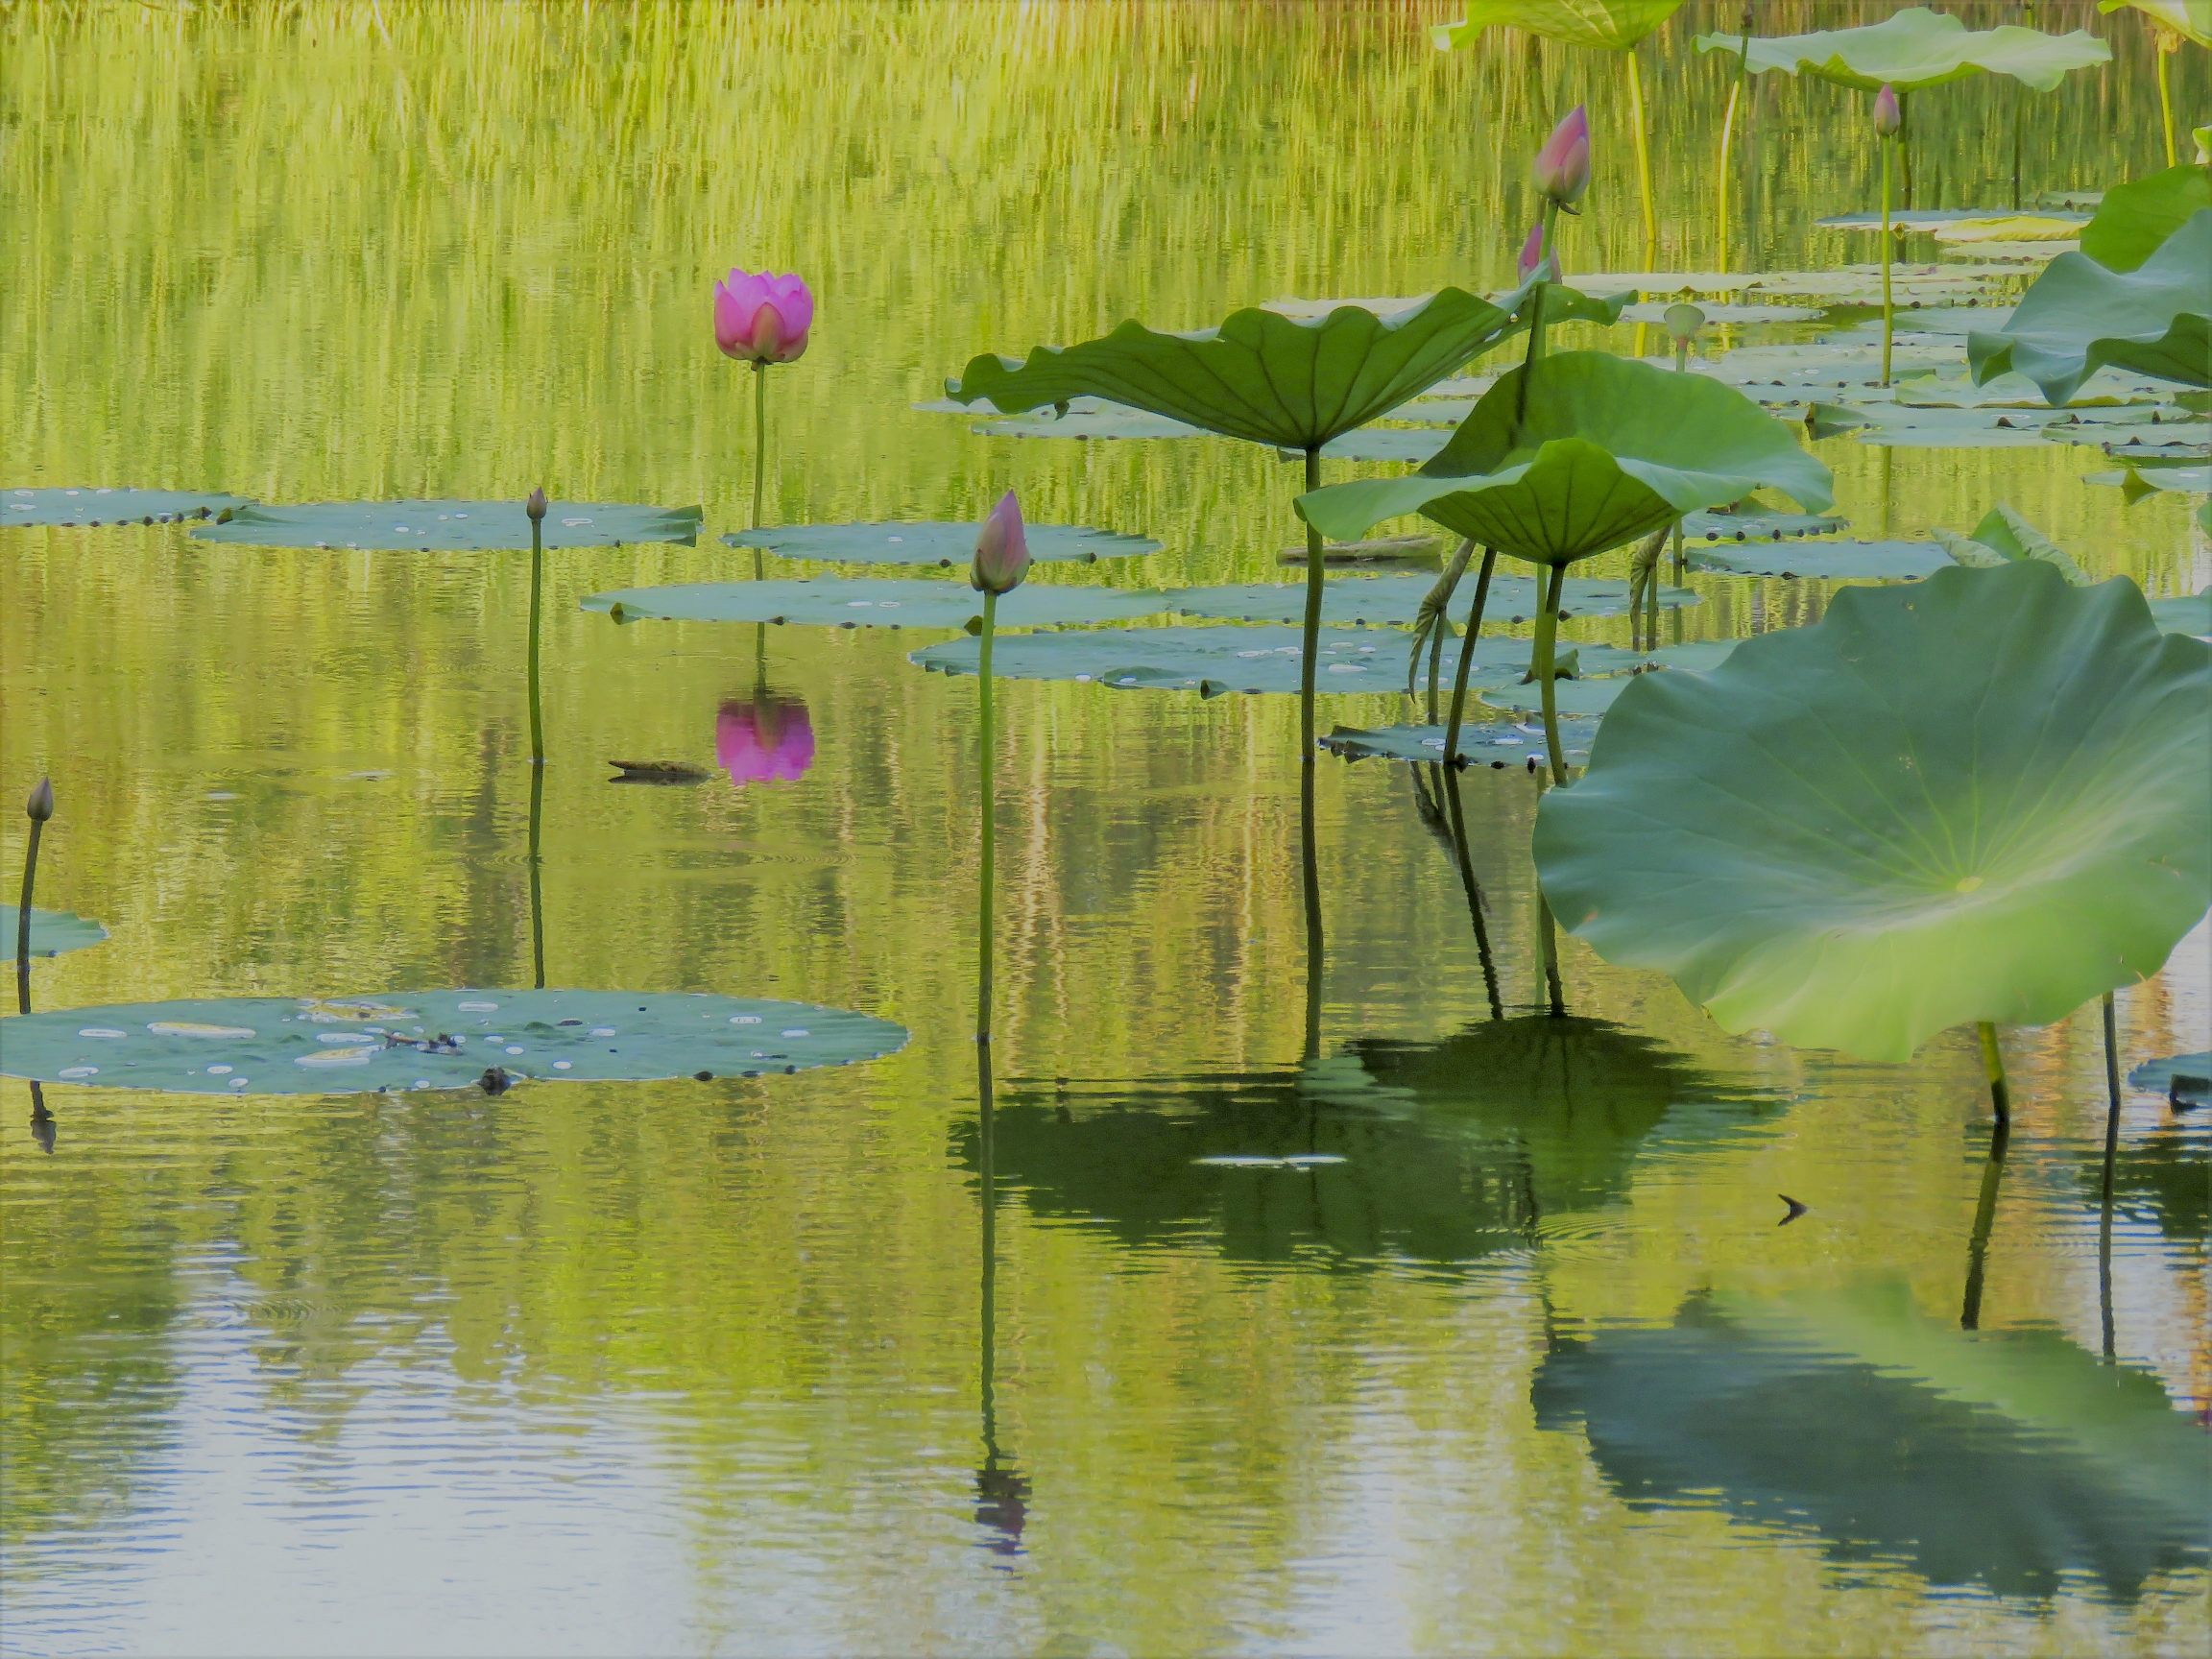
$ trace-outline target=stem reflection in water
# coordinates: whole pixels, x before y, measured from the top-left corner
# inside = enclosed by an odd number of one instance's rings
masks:
[[[1311,760],[1312,747],[1309,742],[1306,762],[1301,769],[1301,834],[1302,877],[1307,951],[1304,1058],[1309,1061],[1319,1059],[1321,1050],[1320,1031],[1324,968],[1324,943],[1317,851],[1317,830],[1315,794],[1315,769]]]
[[[19,907],[16,950],[16,974],[19,1014],[28,1015],[33,1011],[30,991],[30,938],[37,859],[43,826],[52,815],[54,801],[50,781],[42,778],[26,802],[26,812],[30,825]],[[34,1078],[29,1084],[33,1107],[30,1121],[34,1141],[48,1154],[53,1152],[56,1141],[56,1124],[44,1102],[41,1083]]]
[[[1994,1131],[1983,1174],[1969,1247],[1967,1268],[1960,1319],[1961,1330],[1979,1330],[1988,1244],[1991,1236],[2009,1133],[2008,1123],[2001,1119]]]
[[[2102,998],[2102,1017],[2107,1093],[2107,1106],[2100,1190],[2099,1272],[2103,1357],[2109,1360],[2116,1358],[2111,1255],[2114,1190],[2122,1095],[2122,1086],[2114,995],[2108,990]]]
[[[1455,671],[1444,754],[1448,764],[1458,765],[1458,742],[1463,721],[1471,664],[1478,643],[1496,561],[1494,548],[1485,547]]]
[[[1503,1012],[1496,966],[1487,933],[1483,897],[1473,868],[1466,830],[1457,768],[1447,764],[1436,767],[1436,783],[1445,800],[1452,838],[1478,950],[1492,1020],[1503,1019]]]
[[[1022,1552],[1022,1536],[1030,1483],[1016,1468],[1002,1465],[1004,1455],[998,1443],[996,1404],[996,1284],[995,1094],[992,1049],[988,1041],[976,1045],[978,1088],[978,1183],[980,1228],[980,1267],[978,1340],[978,1391],[983,1461],[975,1474],[975,1520],[989,1530],[983,1544],[996,1554],[1016,1555]],[[979,986],[979,998],[987,995],[987,988]]]

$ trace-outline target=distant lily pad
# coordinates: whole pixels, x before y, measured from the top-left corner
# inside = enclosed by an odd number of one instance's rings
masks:
[[[1903,579],[1924,577],[1954,564],[1948,554],[1936,542],[1889,541],[1823,541],[1778,545],[1695,545],[1689,549],[1693,568],[1729,574],[1831,579],[1841,578]]]
[[[445,990],[329,998],[240,998],[100,1006],[35,1014],[0,1022],[0,1073],[56,1083],[222,1094],[324,1094],[462,1088],[476,1085],[494,1067],[510,1081],[640,1081],[697,1075],[758,1075],[870,1060],[897,1051],[909,1038],[904,1028],[880,1019],[805,1003],[717,996],[595,991]]]
[[[994,658],[995,677],[1094,683],[1118,688],[1195,690],[1207,698],[1229,692],[1295,693],[1300,689],[1302,630],[1288,627],[1192,627],[1031,634],[998,640]],[[1402,692],[1407,677],[1409,636],[1396,631],[1323,630],[1316,661],[1316,687],[1324,692]],[[909,660],[926,670],[972,676],[977,671],[979,641],[970,637],[913,652]]]
[[[2200,637],[2212,637],[2212,587],[2208,587],[2192,595],[2150,600],[2152,616],[2161,632],[2188,635]]]
[[[2200,1052],[2168,1057],[2140,1065],[2128,1072],[2126,1081],[2129,1090],[2165,1094],[2172,1089],[2176,1077],[2212,1078],[2212,1052]]]
[[[49,488],[0,490],[0,526],[84,526],[172,521],[246,507],[247,499],[225,493],[128,489]]]
[[[1326,444],[1321,452],[1325,458],[1354,461],[1420,464],[1441,450],[1450,440],[1451,432],[1434,427],[1417,428],[1369,428],[1350,432]],[[1286,461],[1302,459],[1302,451],[1284,449],[1277,452]]]
[[[1814,535],[1828,535],[1847,526],[1849,520],[1838,516],[1784,512],[1756,505],[1747,510],[1696,512],[1686,516],[1681,526],[1686,541],[1773,541]]]
[[[101,923],[67,912],[53,912],[34,907],[31,913],[31,955],[50,958],[100,943],[109,938],[108,930]],[[0,960],[13,961],[18,938],[19,909],[11,903],[0,911]]]
[[[1901,378],[1893,388],[1896,404],[1914,407],[2044,410],[2050,409],[2035,384],[2020,373],[2005,373],[1979,387],[1966,377],[1930,374]],[[2158,404],[2172,396],[2172,384],[2125,374],[2112,369],[2103,369],[2082,383],[2064,408],[2070,410],[2098,407]]]
[[[531,524],[520,499],[512,501],[423,500],[241,508],[228,523],[203,525],[192,533],[196,538],[256,545],[367,550],[478,551],[526,549],[532,545]],[[646,542],[694,543],[703,522],[702,509],[560,502],[552,502],[542,522],[542,545],[559,548]]]
[[[902,565],[967,565],[974,555],[978,525],[972,521],[950,522],[882,522],[765,527],[725,534],[720,540],[733,547],[763,549],[786,558],[830,562]],[[1094,562],[1101,559],[1147,556],[1162,550],[1163,543],[1152,539],[1080,526],[1027,524],[1024,531],[1032,562]]]
[[[1373,730],[1340,727],[1318,740],[1319,746],[1351,761],[1379,757],[1415,762],[1444,760],[1448,728],[1441,725],[1404,725]],[[1458,751],[1475,766],[1509,766],[1533,757],[1541,761],[1548,756],[1542,727],[1533,721],[1487,720],[1462,725]],[[1561,742],[1570,759],[1579,764],[1596,734],[1599,723],[1596,717],[1563,717],[1559,720]]]
[[[1347,578],[1325,584],[1322,615],[1324,622],[1409,625],[1417,620],[1421,603],[1436,585],[1432,574]],[[1184,614],[1247,622],[1290,621],[1302,619],[1306,589],[1303,583],[1280,585],[1249,584],[1186,589],[1167,594],[1168,608]],[[1623,614],[1629,609],[1626,579],[1569,578],[1562,584],[1561,615],[1598,616]],[[1486,619],[1500,621],[1533,617],[1540,604],[1534,578],[1502,574],[1494,575],[1485,605]],[[1663,606],[1675,607],[1700,603],[1694,590],[1662,587],[1658,595]],[[1454,619],[1462,621],[1475,588],[1467,578],[1455,595]]]
[[[652,619],[837,626],[959,628],[981,611],[982,595],[964,581],[871,578],[825,578],[682,584],[602,592],[583,599],[581,608],[609,614],[619,622]],[[1005,628],[1120,620],[1165,612],[1169,596],[1157,592],[1027,583],[999,597],[996,619]]]
[[[1602,716],[1638,675],[1622,674],[1599,678],[1555,681],[1555,709],[1558,715]],[[1486,685],[1480,688],[1480,700],[1490,708],[1533,716],[1541,712],[1540,685],[1515,683],[1503,685]],[[1573,747],[1563,731],[1562,744]]]
[[[1016,417],[995,419],[974,424],[970,430],[981,436],[1085,440],[1171,439],[1214,436],[1205,429],[1166,416],[1093,399],[1083,400],[1094,406],[1084,410],[1071,407],[1066,415],[1057,415],[1049,408]]]

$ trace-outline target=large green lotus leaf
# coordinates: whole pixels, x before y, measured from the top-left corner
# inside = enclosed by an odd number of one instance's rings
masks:
[[[1441,725],[1404,725],[1379,729],[1340,727],[1317,741],[1321,747],[1349,760],[1382,757],[1418,762],[1442,761],[1449,729]],[[1458,751],[1474,764],[1500,767],[1544,757],[1546,750],[1543,729],[1537,723],[1486,720],[1462,724]],[[1582,765],[1599,726],[1597,717],[1560,717],[1561,745],[1573,764]]]
[[[979,526],[974,521],[951,522],[881,522],[766,527],[725,534],[720,540],[730,546],[763,549],[786,558],[828,562],[905,565],[967,565],[974,558]],[[1152,539],[1080,526],[1027,524],[1024,530],[1032,562],[1095,562],[1100,559],[1146,556],[1161,551],[1164,544]]]
[[[192,532],[196,538],[257,545],[377,550],[476,551],[528,549],[532,544],[531,524],[522,501],[406,500],[240,508],[228,522],[204,524]],[[542,524],[542,546],[560,548],[663,541],[693,545],[704,521],[702,509],[552,501]]]
[[[1826,579],[1905,579],[1928,576],[1953,563],[1942,547],[1933,541],[1804,541],[1791,545],[1693,546],[1687,549],[1693,569],[1729,574]]]
[[[2197,213],[2212,206],[2212,180],[2203,165],[2182,164],[2109,190],[2081,234],[2080,252],[2108,271],[2134,272]]]
[[[2212,587],[2208,587],[2192,595],[2171,597],[2150,601],[2153,620],[2161,631],[2202,637],[2212,636]]]
[[[1023,364],[989,353],[973,359],[960,378],[947,381],[948,396],[964,403],[986,397],[999,411],[1018,412],[1092,396],[1237,438],[1303,450],[1364,424],[1455,373],[1471,358],[1513,333],[1521,289],[1497,305],[1459,289],[1446,288],[1411,310],[1385,317],[1348,305],[1313,320],[1294,320],[1259,307],[1236,311],[1215,329],[1166,334],[1127,321],[1108,336],[1067,348],[1037,347]]]
[[[1625,52],[1659,28],[1684,4],[1686,0],[1468,0],[1463,20],[1431,26],[1431,38],[1440,51],[1471,48],[1485,30],[1494,27],[1511,28],[1570,44]]]
[[[868,1016],[798,1002],[717,996],[560,990],[440,990],[324,998],[237,998],[100,1006],[35,1014],[0,1022],[0,1073],[45,1081],[203,1094],[321,1094],[465,1088],[496,1067],[517,1081],[655,1080],[688,1075],[757,1075],[875,1059],[903,1047],[909,1034],[900,1025]]]
[[[583,599],[581,608],[609,614],[619,622],[654,619],[854,627],[958,628],[981,612],[982,595],[963,581],[873,578],[783,579],[671,585],[597,593]],[[1169,596],[1162,592],[1026,583],[1000,596],[996,611],[997,623],[1009,628],[1120,620],[1165,612]]]
[[[1819,623],[1748,639],[1713,672],[1637,675],[1602,727],[1588,775],[1546,799],[1534,836],[1538,866],[1557,917],[1612,963],[1666,971],[1728,1031],[1761,1027],[1798,1046],[1840,1048],[1872,1060],[1904,1060],[1933,1033],[1965,1022],[2047,1024],[2104,991],[2154,974],[2212,896],[2212,753],[2201,714],[2212,687],[2212,647],[2158,631],[2132,582],[2074,589],[2048,564],[2027,560],[1994,570],[1943,569],[1914,588],[1842,591]]]
[[[1208,626],[1029,634],[998,640],[994,656],[994,677],[1094,683],[1118,688],[1196,690],[1206,698],[1229,692],[1295,693],[1300,690],[1301,628]],[[1322,692],[1399,692],[1407,685],[1408,635],[1400,632],[1331,629],[1320,634],[1315,684]],[[969,676],[978,671],[979,640],[969,637],[911,653],[909,660],[927,670]]]
[[[224,493],[109,488],[41,488],[0,491],[0,526],[90,526],[146,522],[170,522],[245,507],[246,499]]]
[[[52,957],[100,943],[110,936],[104,925],[69,912],[53,912],[34,907],[31,913],[30,954],[40,957]],[[20,916],[19,907],[8,904],[0,915],[0,960],[12,962],[15,955]]]
[[[2212,0],[2099,0],[2099,12],[2109,13],[2128,8],[2139,11],[2165,27],[2200,46],[2212,47]]]
[[[1423,574],[1334,580],[1325,585],[1321,615],[1324,622],[1410,625],[1418,619],[1421,604],[1435,588],[1435,577]],[[1303,584],[1247,584],[1173,591],[1168,608],[1185,614],[1249,622],[1301,620],[1307,592]],[[1626,579],[1567,578],[1562,588],[1560,615],[1602,616],[1626,613],[1630,602]],[[1523,620],[1535,614],[1541,601],[1535,578],[1494,574],[1484,605],[1490,620]],[[1699,604],[1699,596],[1691,589],[1661,588],[1659,601],[1670,608]],[[1462,613],[1473,592],[1473,583],[1463,581],[1455,610]]]
[[[2212,286],[2203,274],[2212,268],[2212,208],[2198,212],[2133,273],[2114,273],[2080,252],[2058,255],[2032,284],[2002,332],[1970,334],[1967,352],[1977,383],[2016,371],[2037,383],[2054,405],[2067,402],[2089,373],[2107,364],[2196,387],[2212,386]]]
[[[1968,537],[1937,528],[1934,535],[1955,563],[1967,567],[1993,568],[2025,559],[2036,559],[2052,565],[2072,587],[2088,587],[2091,581],[2071,557],[2010,507],[2001,504],[1991,509]]]
[[[1620,545],[1686,513],[1732,504],[1762,487],[1775,487],[1816,513],[1832,506],[1830,472],[1801,448],[1791,432],[1736,391],[1705,376],[1671,373],[1599,352],[1564,352],[1502,375],[1437,456],[1412,476],[1338,484],[1298,497],[1297,510],[1327,536],[1349,541],[1382,520],[1417,512],[1484,545],[1537,564],[1560,565]],[[1525,414],[1516,410],[1523,377],[1529,377]]]
[[[1756,74],[1777,69],[1793,76],[1803,74],[1872,93],[1887,84],[1901,94],[1964,78],[1984,71],[2011,76],[2038,91],[2054,91],[2067,72],[2110,60],[2110,46],[2083,30],[2057,36],[2011,24],[1985,32],[1969,32],[1960,19],[1918,7],[1902,10],[1877,25],[1748,40],[1747,69]],[[1743,54],[1746,45],[1742,36],[1716,34],[1695,37],[1699,51]]]

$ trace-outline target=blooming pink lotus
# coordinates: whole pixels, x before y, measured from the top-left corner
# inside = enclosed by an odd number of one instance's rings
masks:
[[[764,781],[797,781],[809,768],[816,749],[805,704],[757,691],[752,701],[726,701],[717,712],[716,759],[736,786]]]
[[[980,527],[971,571],[972,588],[994,594],[1003,594],[1022,583],[1031,560],[1026,545],[1024,525],[1015,492],[1009,489]]]
[[[1585,107],[1579,105],[1556,126],[1532,164],[1534,182],[1542,193],[1562,206],[1571,205],[1582,196],[1588,185],[1591,172],[1589,129]]]
[[[759,364],[793,362],[805,352],[815,301],[805,283],[796,275],[753,274],[733,268],[727,280],[715,284],[714,324],[718,348],[727,357]]]

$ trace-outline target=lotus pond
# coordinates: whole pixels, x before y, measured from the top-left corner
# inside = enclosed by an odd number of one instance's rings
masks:
[[[2054,45],[1968,47],[1888,5],[1825,3],[1708,4],[821,4],[735,9],[100,5],[0,12],[0,791],[53,781],[52,817],[0,815],[25,1010],[0,1026],[0,1651],[26,1653],[2200,1653],[2210,1638],[2204,865],[2205,307],[2185,291],[2203,214],[2185,154],[2212,83],[2185,6],[2032,8]],[[1368,381],[1310,419],[1073,377],[1089,343],[1137,319],[1161,356],[1338,341]],[[760,372],[716,352],[710,292],[730,264],[804,274],[815,307],[804,355]],[[976,526],[1013,491],[1034,563],[977,638]],[[1571,107],[1588,105],[1588,192],[1547,213],[1528,159]],[[992,1041],[978,1046],[978,780],[996,788]],[[1864,85],[1777,38],[1866,26],[1892,65]],[[1900,84],[1902,135],[1872,136],[1873,87]],[[1897,197],[1884,328],[1883,143]],[[2027,9],[1952,6],[1980,33]]]

